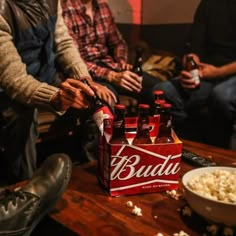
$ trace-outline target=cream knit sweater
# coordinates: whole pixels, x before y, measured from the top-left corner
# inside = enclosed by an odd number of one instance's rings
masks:
[[[12,35],[11,28],[0,14],[0,87],[12,98],[22,103],[34,106],[41,105],[50,106],[50,98],[59,90],[56,87],[40,82],[26,72],[26,65],[22,61],[12,40]],[[91,77],[90,76],[86,66],[74,44],[72,39],[69,35],[67,28],[63,21],[60,0],[58,6],[58,16],[56,24],[56,29],[54,33],[56,48],[57,59],[63,70],[73,78],[78,78],[83,75]]]

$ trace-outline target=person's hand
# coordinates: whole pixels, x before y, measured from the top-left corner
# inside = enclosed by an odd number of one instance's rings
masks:
[[[55,109],[60,110],[66,110],[70,107],[76,108],[77,109],[88,108],[89,106],[88,99],[87,101],[86,96],[94,96],[94,91],[85,84],[78,80],[77,80],[69,78],[62,83],[60,88],[58,92],[51,98],[51,103]]]
[[[180,83],[183,88],[189,90],[194,89],[196,87],[195,80],[193,78],[191,73],[187,71],[183,70],[183,72],[182,70],[179,77],[180,79]]]
[[[89,81],[90,85],[92,88],[100,98],[107,102],[110,106],[114,106],[115,103],[117,103],[117,99],[114,93],[109,89],[107,87],[93,81]]]
[[[214,65],[204,63],[200,63],[199,66],[201,77],[207,79],[221,78],[222,77],[221,72],[221,68],[219,67],[214,66]]]
[[[193,53],[189,53],[189,54],[184,55],[182,62],[183,66],[185,65],[186,61],[186,57],[188,56],[192,56],[197,65],[201,64],[200,63],[200,59],[199,56]]]
[[[130,71],[126,70],[127,71],[119,72],[110,71],[108,75],[108,81],[129,91],[138,93],[141,91],[142,87],[142,81],[141,81],[139,76],[136,74]]]
[[[127,63],[125,60],[121,60],[120,62],[122,71],[129,70],[133,69],[132,68],[132,65]]]

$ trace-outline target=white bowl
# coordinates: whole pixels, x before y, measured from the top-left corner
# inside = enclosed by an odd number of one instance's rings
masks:
[[[201,175],[204,173],[210,173],[216,170],[226,170],[231,172],[236,171],[236,168],[230,167],[226,167],[218,166],[216,167],[204,167],[195,169],[188,172],[183,176],[182,181],[184,188],[184,192],[185,198],[187,202],[194,211],[205,218],[206,219],[213,222],[223,224],[229,226],[236,226],[236,204],[232,203],[229,203],[211,199],[207,197],[202,196],[192,190],[188,187],[188,182],[193,178]]]

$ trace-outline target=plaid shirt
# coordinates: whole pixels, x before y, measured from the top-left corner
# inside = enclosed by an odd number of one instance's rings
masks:
[[[78,0],[62,0],[63,15],[65,22],[69,29],[70,35],[73,37],[74,41],[78,48],[82,57],[86,63],[89,71],[92,77],[101,78],[99,79],[106,78],[110,70],[119,71],[121,70],[121,66],[120,61],[123,60],[127,61],[127,54],[128,50],[125,42],[115,23],[112,13],[107,3],[101,0],[93,0],[93,7],[94,21],[92,22],[89,16],[85,12],[86,10],[83,4]]]

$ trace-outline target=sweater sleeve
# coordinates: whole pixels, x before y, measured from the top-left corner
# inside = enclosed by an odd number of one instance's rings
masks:
[[[58,63],[59,63],[62,68],[63,66],[63,71],[69,76],[73,78],[79,78],[82,76],[87,76],[91,78],[86,65],[82,58],[81,58],[80,54],[75,45],[72,38],[69,34],[68,28],[66,26],[63,19],[62,14],[62,10],[61,5],[59,0],[58,5],[58,16],[56,26],[55,34],[56,50]]]
[[[0,88],[13,99],[24,104],[33,105],[41,105],[50,106],[50,100],[53,95],[58,91],[58,88],[49,85],[38,81],[33,77],[27,73],[26,66],[22,61],[13,42],[11,28],[2,16],[0,15],[0,70]]]

